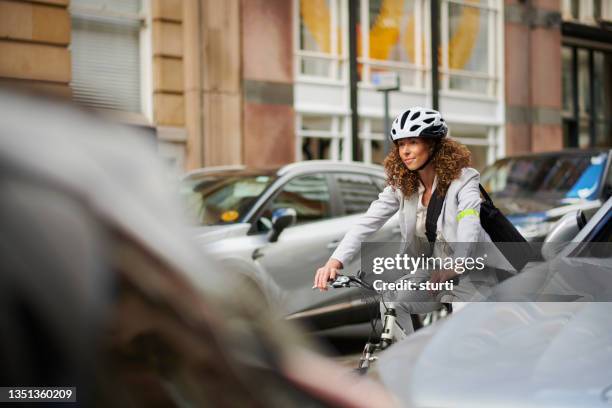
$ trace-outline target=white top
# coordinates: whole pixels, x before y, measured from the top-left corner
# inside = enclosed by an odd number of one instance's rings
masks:
[[[416,213],[416,227],[415,232],[417,237],[426,238],[426,221],[427,207],[422,204],[423,191],[419,191],[418,203]],[[421,190],[421,188],[418,189]]]
[[[419,181],[418,192],[418,200],[416,212],[416,217],[415,236],[422,238],[426,238],[426,221],[427,209],[428,207],[422,204],[422,200],[425,189],[424,185]],[[435,190],[437,183],[437,176],[436,176],[433,183],[432,190]]]

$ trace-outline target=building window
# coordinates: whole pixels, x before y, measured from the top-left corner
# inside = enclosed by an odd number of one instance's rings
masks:
[[[361,82],[370,84],[373,72],[395,71],[399,74],[402,88],[425,88],[426,63],[429,52],[427,45],[429,41],[426,34],[429,30],[429,24],[428,11],[424,0],[359,0],[359,15],[357,29],[358,55],[358,72]]]
[[[334,115],[324,115],[302,114],[297,116],[298,130],[297,128],[298,141],[297,145],[298,149],[296,153],[297,160],[348,160],[348,156],[345,157],[349,152],[343,149],[343,144],[344,135],[348,133],[345,129],[347,123],[347,119],[343,117]]]
[[[371,81],[372,73],[382,71],[394,71],[399,73],[402,86],[406,88],[422,88],[425,83],[425,62],[428,56],[426,33],[428,29],[427,11],[424,5],[426,0],[358,0],[357,45],[359,81],[368,85]],[[296,0],[299,16],[296,55],[297,74],[303,79],[312,78],[344,82],[348,81],[348,0]]]
[[[472,167],[481,170],[487,165],[492,163],[498,158],[498,136],[499,128],[494,126],[488,126],[460,123],[449,123],[450,136],[467,146],[472,154]]]
[[[446,90],[485,95],[493,97],[497,96],[499,76],[497,49],[503,45],[498,44],[498,16],[501,5],[499,1],[493,0],[441,0],[441,37],[442,55],[441,62],[442,82],[441,87]]]
[[[298,34],[295,55],[297,59],[296,63],[297,75],[303,78],[309,78],[324,79],[334,81],[347,81],[348,39],[346,35],[348,18],[347,13],[347,0],[295,0],[299,11]]]
[[[381,72],[395,72],[399,74],[401,89],[390,97],[390,111],[395,115],[411,104],[427,104],[431,88],[431,38],[430,11],[431,1],[438,1],[440,5],[440,45],[439,52],[441,99],[453,102],[445,113],[459,124],[458,133],[472,151],[477,168],[482,167],[503,154],[503,129],[499,125],[504,119],[495,114],[474,133],[469,129],[465,132],[461,131],[461,124],[474,121],[471,104],[477,109],[483,107],[502,106],[503,72],[501,61],[503,54],[503,2],[499,0],[354,0],[357,6],[357,63],[359,106],[359,155],[365,163],[382,164],[385,157],[384,148],[385,141],[381,94],[376,92],[372,83],[375,74]],[[348,61],[348,0],[294,0],[297,12],[294,17],[296,75],[295,88],[296,132],[298,139],[296,150],[296,160],[314,159],[351,160],[352,145],[349,100]]]
[[[564,20],[569,21],[574,21],[586,24],[596,24],[603,20],[612,21],[612,0],[562,0],[562,15]]]
[[[91,107],[143,114],[148,117],[149,104],[146,79],[148,76],[145,70],[148,63],[147,55],[145,6],[147,0],[72,0],[70,7],[72,22],[72,39],[70,48],[72,57],[72,79],[71,84],[74,100]]]
[[[363,161],[366,163],[382,164],[385,158],[384,147],[385,139],[384,128],[384,124],[383,120],[376,118],[362,118],[360,122],[359,133],[359,137],[363,147]]]
[[[569,147],[612,147],[612,53],[607,51],[571,46],[564,46],[562,51],[563,65],[563,128],[565,145]]]

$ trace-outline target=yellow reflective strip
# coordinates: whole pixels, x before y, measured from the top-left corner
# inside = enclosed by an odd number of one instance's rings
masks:
[[[471,209],[466,209],[460,212],[457,216],[457,221],[459,221],[466,216],[472,215],[478,217],[479,217],[479,212],[474,209],[469,208]]]

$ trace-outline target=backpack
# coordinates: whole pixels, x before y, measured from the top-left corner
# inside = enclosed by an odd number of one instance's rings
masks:
[[[528,262],[538,260],[539,258],[534,250],[531,246],[514,226],[494,204],[491,198],[481,184],[479,185],[480,191],[483,198],[480,209],[480,222],[482,227],[489,235],[491,239],[504,256],[513,266],[519,272]],[[446,194],[440,196],[434,192],[429,203],[426,218],[426,235],[429,242],[433,244],[436,239],[437,221],[442,209]],[[515,244],[505,245],[502,243],[517,243]]]

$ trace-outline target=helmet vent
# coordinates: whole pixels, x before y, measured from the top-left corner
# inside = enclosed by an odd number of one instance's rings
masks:
[[[403,129],[406,121],[408,117],[409,113],[410,115],[410,110],[409,110],[405,112],[401,119],[400,128]]]
[[[396,134],[396,130],[395,129],[391,129],[393,130],[391,131],[394,136]]]
[[[416,112],[412,115],[412,116],[410,120],[411,120],[411,121],[416,119],[420,116],[420,112],[418,111]]]
[[[435,119],[436,118],[427,118],[429,119],[424,119],[423,122],[427,124],[431,124]]]
[[[410,129],[411,132],[416,130],[421,126],[417,124],[418,125],[413,125]]]

